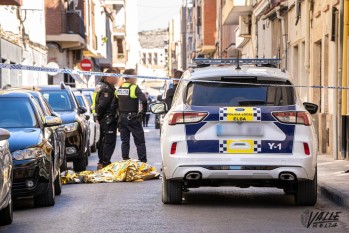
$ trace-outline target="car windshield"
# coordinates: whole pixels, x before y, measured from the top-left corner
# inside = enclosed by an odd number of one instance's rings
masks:
[[[90,95],[91,94],[84,94],[90,105],[92,105],[92,99]]]
[[[38,127],[38,123],[32,106],[30,103],[29,99],[25,98],[12,98],[2,97],[0,100],[0,107],[1,111],[0,116],[0,128],[34,128]]]
[[[84,101],[83,102],[83,97],[78,95],[76,95],[76,99],[77,99],[79,105],[83,107],[86,107]]]
[[[48,102],[54,111],[60,112],[63,111],[73,111],[72,105],[69,97],[67,92],[63,90],[61,91],[42,91],[42,93],[44,97]]]
[[[266,84],[275,84],[284,85],[290,83],[278,82],[258,82],[262,86],[245,84],[243,85],[237,84],[215,83],[189,83],[187,90],[186,103],[190,105],[201,106],[259,106],[263,105],[274,106],[280,106],[295,105],[295,100],[294,91],[292,86],[288,87],[282,86],[266,86]]]

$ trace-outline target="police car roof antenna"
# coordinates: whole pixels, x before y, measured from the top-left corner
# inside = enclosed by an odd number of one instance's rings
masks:
[[[238,55],[237,59],[237,63],[236,70],[241,70],[240,64],[239,60],[240,62],[239,57]]]

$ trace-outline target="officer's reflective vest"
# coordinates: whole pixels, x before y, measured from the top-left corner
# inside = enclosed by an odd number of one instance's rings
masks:
[[[96,112],[97,100],[97,96],[100,90],[102,85],[99,83],[98,83],[94,90],[93,94],[92,95],[92,107],[91,105],[92,113],[95,114]]]
[[[119,103],[119,112],[138,112],[139,108],[139,100],[136,94],[137,85],[126,82],[115,92],[117,99],[118,97]]]

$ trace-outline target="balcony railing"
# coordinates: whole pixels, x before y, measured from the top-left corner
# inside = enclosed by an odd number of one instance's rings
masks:
[[[62,33],[71,34],[77,34],[81,36],[83,38],[85,38],[85,27],[83,19],[77,12],[65,12],[63,13],[62,14]]]

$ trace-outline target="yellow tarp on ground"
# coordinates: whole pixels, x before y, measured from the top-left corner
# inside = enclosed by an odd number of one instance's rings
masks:
[[[159,178],[159,174],[156,168],[145,163],[141,162],[137,160],[127,160],[113,163],[107,166],[100,170],[96,171],[85,171],[77,173],[70,170],[62,172],[61,176],[62,184],[88,183],[102,183],[125,182],[142,181],[157,178]]]

